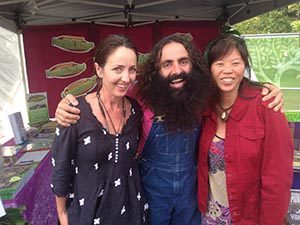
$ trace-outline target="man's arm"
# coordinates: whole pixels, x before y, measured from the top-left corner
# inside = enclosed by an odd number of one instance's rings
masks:
[[[265,88],[262,89],[262,95],[264,95],[264,98],[263,96],[262,101],[267,101],[272,98],[274,97],[274,100],[268,104],[268,108],[273,109],[275,112],[280,111],[283,113],[284,111],[283,103],[284,105],[283,95],[282,91],[275,85],[267,83],[264,83]]]
[[[60,101],[56,109],[55,116],[56,119],[59,125],[66,127],[70,126],[70,124],[74,124],[79,120],[80,116],[79,117],[80,111],[78,108],[75,107],[78,105],[78,102],[74,96],[70,94],[67,95],[67,96]]]
[[[67,95],[67,96],[60,101],[58,105],[55,113],[55,117],[59,125],[66,127],[71,125],[69,124],[74,124],[79,120],[80,116],[79,117],[80,110],[76,107],[78,104],[78,102],[74,96],[70,94]],[[282,112],[284,111],[283,104],[284,103],[283,98],[283,94],[280,89],[276,86],[271,84],[265,84],[263,85],[267,87],[262,89],[262,93],[263,97],[262,101],[266,101],[274,97],[274,99],[268,106],[269,108],[274,110],[276,112],[280,110]]]

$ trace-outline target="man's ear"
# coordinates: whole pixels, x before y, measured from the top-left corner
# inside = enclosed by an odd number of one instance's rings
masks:
[[[99,66],[99,64],[95,62],[94,65],[96,73],[99,78],[103,78],[102,70],[103,72],[103,70],[101,66]]]

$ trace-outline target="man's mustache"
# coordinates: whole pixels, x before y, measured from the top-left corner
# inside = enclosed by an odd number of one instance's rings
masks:
[[[185,73],[182,73],[178,74],[173,74],[168,76],[168,78],[166,78],[167,82],[170,83],[174,81],[174,80],[181,79],[185,80],[187,78],[187,74]]]

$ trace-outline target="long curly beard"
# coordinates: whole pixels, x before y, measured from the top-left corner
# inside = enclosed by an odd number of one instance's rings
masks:
[[[189,73],[183,73],[170,76],[165,78],[158,74],[153,75],[149,91],[150,95],[147,99],[155,114],[156,115],[164,115],[163,119],[166,126],[169,131],[174,131],[178,129],[189,131],[199,124],[201,116],[201,112],[204,108],[210,93],[209,89],[210,85],[210,81],[209,77],[203,76],[195,71],[193,70]],[[170,83],[177,79],[182,79],[186,82],[182,88],[171,88]]]

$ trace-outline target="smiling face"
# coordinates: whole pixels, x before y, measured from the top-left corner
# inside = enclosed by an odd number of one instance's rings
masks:
[[[224,56],[218,59],[211,64],[211,72],[214,80],[217,85],[219,90],[220,90],[221,94],[230,94],[237,95],[238,93],[238,89],[241,81],[242,81],[245,69],[245,64],[239,52],[235,47],[234,49]]]
[[[105,65],[102,67],[97,63],[95,63],[95,67],[97,75],[102,79],[102,91],[106,92],[110,95],[114,97],[124,97],[129,88],[131,84],[135,81],[136,77],[137,63],[137,57],[134,51],[131,49],[122,46],[115,49],[107,58]]]
[[[170,83],[170,86],[173,88],[178,89],[183,87],[185,83],[185,80],[179,75],[184,72],[188,73],[191,71],[192,65],[187,51],[183,45],[179,43],[175,42],[170,42],[172,43],[167,44],[162,48],[162,52],[160,60],[160,69],[159,71],[160,75],[164,77],[165,79],[169,79]]]

